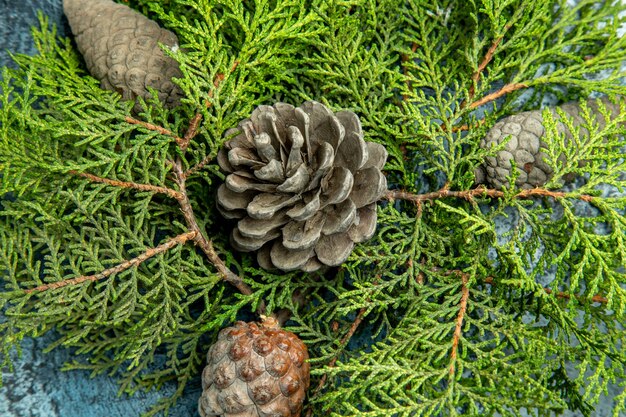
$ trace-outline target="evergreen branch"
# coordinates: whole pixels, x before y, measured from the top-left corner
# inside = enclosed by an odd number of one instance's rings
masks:
[[[213,160],[214,156],[213,154],[210,154],[206,156],[199,162],[185,171],[184,172],[183,174],[185,178],[187,178],[191,175],[200,170],[210,162]]]
[[[409,60],[410,59],[408,54],[403,54],[402,57],[402,61],[403,73],[406,81],[405,81],[408,91],[412,93],[413,91],[412,83],[408,77],[408,68],[406,64]],[[419,45],[415,42],[413,42],[411,48],[411,53],[415,53]],[[403,96],[403,100],[406,101],[408,100],[408,94],[405,93]]]
[[[15,58],[20,69],[3,71],[0,98],[0,187],[18,195],[0,202],[0,267],[7,292],[0,300],[6,319],[0,323],[0,364],[23,337],[57,329],[61,336],[56,344],[74,348],[90,362],[65,368],[122,373],[122,391],[130,393],[175,379],[177,391],[149,412],[166,411],[201,370],[207,345],[223,325],[239,318],[249,304],[277,314],[283,322],[293,310],[294,332],[307,343],[314,382],[305,415],[429,417],[456,414],[519,417],[526,411],[537,415],[558,414],[567,409],[589,415],[609,384],[624,385],[625,237],[622,119],[596,129],[596,117],[585,117],[587,133],[565,147],[553,122],[544,152],[556,166],[553,180],[538,190],[469,186],[475,164],[487,155],[479,143],[490,125],[516,107],[494,105],[530,89],[525,111],[548,95],[585,98],[591,92],[622,94],[626,38],[617,32],[625,9],[618,1],[536,2],[497,0],[424,2],[420,0],[347,2],[279,0],[253,2],[120,0],[150,11],[178,35],[184,48],[172,52],[183,74],[175,82],[185,91],[184,107],[172,112],[157,107],[139,117],[129,113],[131,107],[88,76],[73,43],[46,29],[34,37],[41,54]],[[216,202],[206,197],[214,179],[193,181],[191,176],[213,171],[224,132],[248,116],[254,107],[277,100],[293,104],[315,99],[358,114],[366,140],[385,144],[390,156],[387,166],[390,202],[377,209],[377,235],[356,247],[340,272],[329,280],[299,272],[277,274],[259,269],[252,256],[240,256],[219,244],[229,239],[212,217]],[[109,278],[30,295],[24,289],[100,272],[135,257],[183,232],[194,234],[188,242]],[[574,190],[562,190],[562,173],[585,174],[585,183]],[[613,401],[615,415],[624,411],[626,394]],[[167,360],[152,371],[145,369],[162,352]],[[142,190],[125,199],[125,188]],[[305,308],[295,297],[308,298]],[[179,111],[192,111],[182,120]]]
[[[470,276],[469,274],[460,270],[453,270],[449,271],[445,271],[445,275],[457,275],[461,277],[464,285],[466,284]],[[570,299],[571,295],[567,293],[561,291],[554,293],[554,291],[547,287],[543,287],[544,292],[549,295],[554,294],[557,298]],[[595,294],[590,301],[604,304],[608,303],[608,299],[600,294]],[[484,279],[484,282],[489,285],[495,285],[496,283],[494,277],[490,276]],[[433,268],[433,271],[440,271],[440,268]],[[580,301],[580,296],[574,296],[574,297]]]
[[[29,289],[23,291],[27,294],[61,288],[70,285],[77,285],[87,281],[95,282],[114,274],[119,273],[128,269],[139,265],[148,259],[158,254],[165,252],[174,247],[185,243],[189,240],[194,239],[198,233],[197,231],[190,231],[182,234],[154,248],[149,249],[138,257],[126,261],[114,267],[105,270],[97,274],[91,275],[85,275],[74,278],[42,285]]]
[[[183,198],[182,193],[166,187],[156,186],[148,184],[142,184],[131,182],[113,180],[82,172],[73,171],[69,171],[70,174],[86,178],[93,182],[102,183],[116,187],[136,189],[142,191],[147,191],[164,194],[174,199],[179,200]]]
[[[197,134],[199,125],[202,119],[202,113],[197,113],[191,120],[188,127],[183,139],[180,142],[176,141],[179,147],[184,154],[191,141]]]
[[[591,300],[592,302],[605,304],[608,303],[608,299],[600,294],[595,294],[597,295],[592,296]],[[554,294],[558,298],[566,299],[570,300],[571,296],[570,294],[560,291],[559,291]],[[495,285],[494,277],[488,277],[483,281],[490,285]],[[542,288],[546,294],[550,295],[554,293],[554,291],[547,287]],[[574,296],[574,297],[580,301],[580,296]]]
[[[178,200],[185,219],[190,230],[196,232],[194,241],[201,249],[205,254],[209,260],[217,269],[223,279],[227,282],[234,286],[244,295],[253,295],[252,289],[237,275],[230,270],[218,255],[213,246],[212,242],[203,235],[198,224],[186,191],[186,181],[182,165],[182,160],[179,158],[172,164],[176,182],[183,197]],[[265,314],[265,306],[262,301],[258,308],[258,313]]]
[[[528,84],[522,83],[512,83],[504,86],[502,88],[495,92],[487,95],[478,100],[473,102],[469,105],[469,109],[474,109],[494,100],[507,94],[517,90],[529,87]]]
[[[467,305],[469,297],[468,274],[465,273],[461,274],[462,286],[461,297],[459,305],[459,312],[457,316],[452,342],[452,346],[450,356],[450,360],[449,371],[450,377],[453,377],[455,372],[455,365],[458,351],[458,347],[462,333],[462,328],[466,311],[467,311]]]
[[[213,85],[215,89],[217,89],[222,81],[227,77],[224,73],[218,73],[215,77],[213,81]],[[216,90],[210,90],[208,94],[208,98],[209,99],[205,100],[205,105],[207,109],[211,107],[212,103],[208,100],[212,98],[213,98],[214,92]],[[239,60],[235,60],[229,71],[229,74],[232,74],[238,66],[240,62]]]
[[[161,126],[156,125],[149,123],[133,118],[129,116],[125,116],[124,120],[130,124],[135,124],[143,127],[149,130],[154,131],[166,136],[169,136],[175,139],[176,143],[180,146],[185,142],[185,139],[178,136],[171,131]]]
[[[504,27],[504,33],[493,41],[492,45],[488,50],[483,60],[480,64],[477,69],[471,77],[472,83],[469,89],[468,98],[470,101],[474,98],[476,86],[480,78],[480,75],[491,61],[494,55],[496,50],[500,44],[504,37],[504,34],[511,28],[511,24],[509,24]],[[464,100],[460,107],[464,107],[466,103]]]
[[[344,346],[348,343],[362,322],[367,308],[363,306],[359,311],[355,319],[351,325],[349,329],[340,341],[339,345]],[[324,386],[326,382],[328,377],[328,373],[324,373],[319,382],[313,394],[316,395],[321,391]],[[335,367],[339,356],[339,351],[338,350],[328,363],[327,368],[331,368]],[[309,408],[307,412],[306,417],[311,417],[313,412],[313,408]]]
[[[180,150],[184,153],[187,149],[192,139],[197,135],[200,122],[202,119],[202,113],[197,113],[191,120],[183,139],[178,143]],[[208,155],[200,161],[200,162],[183,172],[184,179],[188,177],[188,176],[201,169],[213,159],[213,155]],[[225,78],[225,74],[221,73],[218,73],[215,78],[213,84],[216,89]],[[233,63],[230,69],[229,73],[233,73],[239,64],[238,60]],[[208,98],[213,98],[214,90],[208,92]],[[211,105],[208,99],[205,102],[206,107],[210,109]]]
[[[388,190],[384,197],[389,200],[393,200],[397,199],[410,201],[415,203],[440,199],[450,197],[460,198],[472,202],[475,197],[503,198],[507,196],[505,192],[498,190],[485,188],[481,186],[470,190],[454,191],[450,190],[445,186],[438,191],[422,194],[415,194],[400,190]],[[522,198],[542,197],[561,198],[575,198],[587,202],[592,202],[594,197],[590,195],[553,191],[542,188],[524,189],[511,197],[515,199]]]
[[[451,132],[455,132],[454,133],[462,131],[468,131],[479,127],[486,123],[486,119],[482,119],[473,124],[474,125],[464,124],[460,126],[456,126],[451,129]],[[448,129],[447,128],[445,124],[441,124],[440,126],[444,132]]]

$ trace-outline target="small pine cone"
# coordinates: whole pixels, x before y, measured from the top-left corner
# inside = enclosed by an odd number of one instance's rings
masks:
[[[157,23],[128,7],[109,0],[63,0],[63,7],[79,50],[84,57],[88,70],[92,76],[101,81],[102,88],[119,92],[124,100],[133,100],[140,96],[146,99],[151,97],[148,87],[154,88],[164,106],[170,108],[178,106],[183,95],[181,88],[172,82],[172,77],[182,77],[177,62],[165,54],[159,45],[160,42],[173,50],[178,49],[178,40],[175,34],[159,27]],[[142,107],[136,104],[134,110],[139,111]]]
[[[495,188],[499,189],[508,184],[507,178],[511,173],[513,160],[519,173],[516,182],[516,186],[525,189],[529,189],[542,186],[553,177],[553,170],[545,163],[543,150],[548,146],[542,139],[545,132],[541,110],[518,113],[500,120],[489,131],[486,136],[481,142],[481,147],[487,149],[502,143],[507,137],[511,137],[502,150],[492,157],[487,157],[484,165],[475,170],[476,183],[485,183]],[[566,103],[560,107],[572,120],[574,126],[580,126],[584,124],[584,120],[580,106],[578,102]],[[572,134],[560,118],[555,109],[551,109],[558,126],[558,132],[564,134],[566,143],[572,139]],[[586,104],[595,115],[600,129],[604,127],[605,121],[598,109],[598,101],[589,99]],[[602,102],[614,119],[619,112],[619,105],[603,97]],[[580,135],[586,135],[590,133],[584,128],[580,128]],[[565,180],[572,180],[574,177],[568,176]]]
[[[207,364],[202,375],[202,386],[203,390],[198,406],[201,417],[298,417],[301,412],[304,399],[310,380],[310,368],[307,349],[303,342],[294,334],[280,329],[275,319],[267,318],[261,324],[240,322],[221,331],[216,342],[210,349],[207,356]]]
[[[219,187],[217,195],[218,210],[227,218],[239,220],[231,235],[232,246],[241,251],[258,251],[257,258],[263,268],[270,269],[314,271],[325,266],[337,266],[345,261],[356,244],[373,237],[376,226],[376,202],[386,192],[386,179],[381,171],[388,154],[382,145],[364,141],[359,117],[349,111],[333,112],[320,103],[311,101],[297,108],[285,103],[257,107],[249,118],[242,121],[237,128],[228,130],[224,135],[231,138],[217,156],[219,165],[228,174],[225,183]]]

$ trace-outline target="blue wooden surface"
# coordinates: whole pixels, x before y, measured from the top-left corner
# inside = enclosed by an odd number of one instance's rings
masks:
[[[157,392],[141,392],[130,397],[126,395],[117,396],[118,385],[114,378],[101,376],[91,379],[87,371],[78,371],[64,372],[59,370],[62,364],[72,358],[70,352],[65,349],[59,349],[43,354],[43,350],[52,339],[52,335],[41,338],[25,340],[22,345],[23,349],[22,356],[16,363],[13,373],[3,373],[4,386],[0,390],[0,417],[110,417],[119,416],[138,417],[164,396],[171,395],[175,388],[174,383]],[[170,412],[171,417],[193,417],[197,415],[196,406],[199,393],[199,380],[196,385]]]

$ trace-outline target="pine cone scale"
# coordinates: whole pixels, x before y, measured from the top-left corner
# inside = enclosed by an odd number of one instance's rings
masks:
[[[360,243],[373,237],[376,227],[376,205],[373,203],[369,205],[358,209],[357,212],[358,220],[352,225],[348,231],[348,236],[356,243]]]
[[[303,196],[303,201],[296,204],[286,213],[291,219],[296,220],[306,220],[313,216],[321,207],[320,196],[320,190],[314,194],[308,193]]]
[[[358,171],[354,180],[354,185],[351,190],[350,199],[354,202],[356,207],[360,208],[377,201],[386,189],[386,179],[379,169],[375,167],[371,167]]]
[[[284,246],[282,242],[276,241],[273,245],[270,252],[270,259],[274,266],[284,271],[291,271],[299,269],[306,264],[309,259],[314,253],[314,248],[302,249],[289,249]]]
[[[321,237],[318,243],[315,247],[315,252],[319,260],[324,264],[331,266],[339,266],[344,262],[352,251],[354,246],[354,243],[346,233],[336,233],[329,235],[325,235]]]
[[[340,145],[338,149],[336,161],[336,166],[340,167],[344,167],[348,169],[353,173],[356,173],[367,161],[369,157],[367,145],[359,136],[352,132],[351,132]]]
[[[361,124],[356,114],[346,111],[335,113],[318,102],[305,102],[300,108],[280,102],[272,106],[260,106],[234,130],[230,129],[224,133],[228,139],[216,160],[227,175],[225,186],[218,189],[217,202],[220,212],[225,213],[227,218],[239,218],[236,229],[231,235],[233,243],[239,250],[257,251],[257,261],[265,268],[277,268],[287,271],[300,269],[310,272],[325,266],[336,266],[344,262],[354,247],[352,236],[362,242],[373,235],[375,228],[376,211],[368,209],[360,226],[358,209],[371,205],[382,197],[386,189],[386,179],[381,171],[387,157],[384,146],[364,142]]]
[[[357,214],[357,210],[356,206],[352,200],[347,199],[342,202],[329,208],[329,209],[325,211],[325,221],[321,232],[328,235],[344,232],[350,228],[353,224]]]
[[[286,207],[291,206],[302,198],[300,195],[278,194],[266,193],[262,193],[256,195],[248,205],[247,208],[247,213],[251,218],[261,220],[266,220],[274,217],[277,212]]]
[[[268,220],[262,220],[254,219],[250,217],[246,217],[239,221],[237,229],[240,231],[243,236],[255,238],[261,238],[267,234],[283,226],[289,222],[289,217],[284,213],[282,212]]]
[[[292,221],[286,224],[282,229],[282,234],[283,238],[282,242],[284,247],[288,249],[298,250],[299,249],[308,249],[314,246],[319,240],[325,221],[323,213],[317,212],[315,216],[305,221]]]

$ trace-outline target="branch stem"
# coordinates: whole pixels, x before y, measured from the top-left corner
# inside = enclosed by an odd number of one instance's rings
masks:
[[[547,287],[542,288],[546,294],[554,294],[558,298],[567,299],[571,299],[572,295],[561,291],[555,292],[551,289]],[[591,300],[592,302],[601,303],[605,304],[608,303],[608,299],[600,294],[595,294],[597,295],[592,296]],[[494,277],[488,277],[483,281],[490,285],[495,285]],[[581,297],[574,295],[574,297],[580,301]]]
[[[241,278],[230,270],[220,258],[214,248],[212,242],[203,235],[198,224],[190,201],[186,193],[185,176],[182,167],[182,162],[180,158],[173,163],[173,172],[175,176],[175,180],[179,187],[182,198],[178,200],[189,230],[196,233],[194,241],[206,255],[209,260],[217,269],[223,279],[237,288],[243,295],[251,295],[253,291]],[[265,313],[265,306],[262,302],[259,306],[258,311],[261,315]]]
[[[210,154],[206,156],[198,163],[186,170],[183,174],[186,178],[198,171],[200,170],[210,162],[215,157],[211,154]]]
[[[478,100],[473,102],[468,106],[470,109],[474,109],[494,100],[500,97],[517,90],[530,87],[524,83],[512,83],[506,85],[499,90],[493,93],[487,95]]]
[[[186,151],[192,139],[197,135],[199,126],[202,119],[202,113],[197,113],[191,120],[188,127],[183,139],[179,142],[177,142],[179,147],[183,153]]]
[[[93,182],[106,184],[117,187],[134,189],[142,191],[147,191],[164,194],[179,201],[182,197],[181,193],[172,189],[165,187],[143,184],[113,180],[97,176],[92,174],[73,171],[69,171],[70,174],[86,178]]]
[[[504,34],[494,40],[491,45],[477,69],[474,73],[471,78],[472,84],[469,89],[469,100],[472,100],[474,98],[476,85],[480,79],[480,76],[487,66],[491,61],[496,51],[504,36]],[[511,25],[505,25],[504,32],[505,33],[510,29]]]
[[[342,347],[346,345],[352,337],[362,322],[366,311],[366,307],[364,307],[359,310],[355,319],[351,325],[349,329],[340,341],[340,346]],[[314,395],[318,394],[324,386],[327,380],[328,374],[325,373],[321,378],[316,388],[315,387]],[[333,357],[328,364],[328,368],[333,368],[336,364],[338,357],[339,353],[337,352]],[[311,417],[313,412],[310,407],[305,417]]]
[[[156,125],[149,123],[133,118],[129,116],[125,116],[125,121],[130,124],[135,124],[143,127],[148,130],[157,132],[163,135],[169,136],[175,139],[175,140],[179,146],[184,142],[184,139],[175,134],[171,131],[161,126]]]
[[[462,334],[462,328],[469,298],[468,275],[464,273],[461,274],[462,284],[461,297],[459,305],[459,312],[457,316],[452,342],[449,371],[450,377],[454,377],[456,366],[455,368],[458,351],[458,347]]]
[[[394,200],[396,199],[409,201],[417,203],[451,197],[464,199],[468,201],[473,201],[474,197],[502,198],[506,195],[503,191],[492,189],[488,189],[481,186],[470,190],[452,191],[445,187],[437,191],[423,194],[415,194],[400,190],[388,190],[384,197],[389,200]],[[550,198],[574,198],[588,202],[593,201],[593,196],[584,194],[574,194],[558,191],[552,191],[541,188],[533,188],[535,189],[522,190],[513,196],[513,198],[552,197]]]
[[[109,276],[139,265],[148,259],[158,254],[163,253],[178,245],[181,245],[195,238],[197,234],[196,230],[181,234],[162,244],[154,248],[150,248],[145,252],[135,258],[126,261],[114,267],[105,270],[97,274],[91,275],[85,275],[74,278],[51,283],[38,286],[24,291],[25,293],[42,292],[52,289],[56,289],[71,285],[77,285],[88,281],[93,282],[103,279]]]

